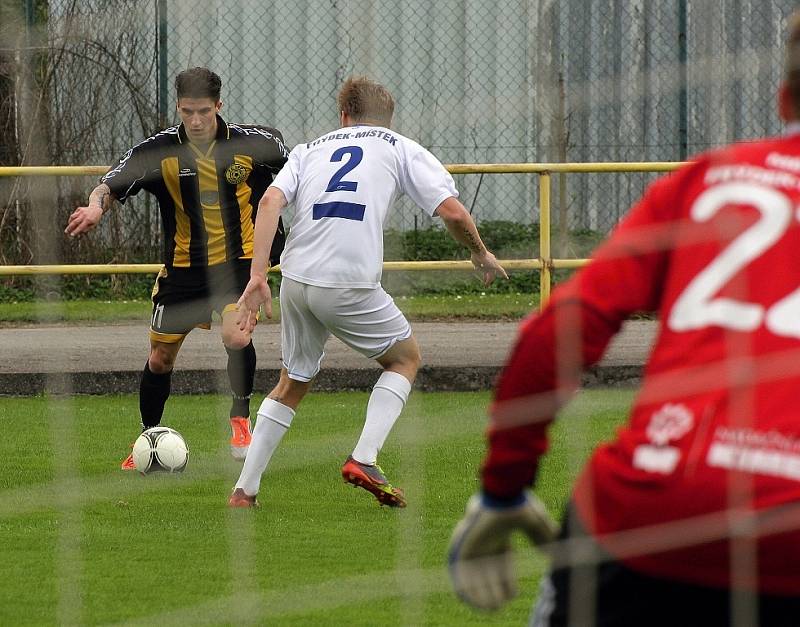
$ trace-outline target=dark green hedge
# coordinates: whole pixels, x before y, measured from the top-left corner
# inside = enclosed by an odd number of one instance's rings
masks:
[[[83,275],[56,277],[7,277],[0,280],[0,301],[31,301],[35,298],[74,299],[80,298],[113,299],[148,299],[155,277],[148,275],[93,276]],[[489,288],[484,288],[474,273],[466,272],[437,271],[433,272],[385,272],[383,282],[388,292],[396,295],[431,294],[534,292],[539,290],[539,277],[536,271],[521,271],[510,273],[509,281],[497,281]],[[388,231],[385,236],[385,259],[418,261],[469,259],[467,250],[452,239],[444,228],[436,226],[408,231]],[[522,225],[507,221],[486,221],[479,224],[480,233],[488,248],[500,258],[534,258],[538,256],[539,224]],[[602,238],[602,234],[588,231],[569,233],[569,250],[564,253],[567,257],[586,257]],[[555,280],[563,280],[569,272],[557,272]],[[274,277],[273,284],[279,284],[279,277]]]
[[[72,275],[60,277],[4,277],[0,283],[0,302],[29,302],[35,300],[62,300],[85,299],[112,300],[110,299],[136,300],[149,299],[155,276],[150,274],[141,275],[120,275],[116,276],[104,275]]]

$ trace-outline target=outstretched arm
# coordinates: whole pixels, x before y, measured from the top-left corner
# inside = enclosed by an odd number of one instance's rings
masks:
[[[494,256],[484,245],[472,218],[461,202],[452,196],[442,202],[435,211],[442,219],[451,236],[470,250],[472,263],[481,275],[485,286],[491,284],[498,275],[508,279],[507,274],[497,261]]]
[[[682,191],[704,165],[690,166],[655,183],[594,255],[591,263],[557,288],[544,310],[523,323],[513,349],[496,383],[495,398],[490,408],[489,449],[481,471],[481,490],[468,504],[465,515],[454,531],[450,551],[450,575],[456,591],[465,602],[481,608],[498,608],[515,593],[515,576],[510,566],[512,547],[508,537],[516,530],[524,531],[536,544],[545,544],[555,536],[556,526],[545,509],[526,489],[534,485],[540,459],[549,447],[547,429],[554,416],[579,385],[582,371],[600,360],[608,344],[628,316],[635,311],[663,311],[666,279],[681,229],[676,228],[683,211]]]
[[[269,255],[276,232],[281,211],[287,204],[286,198],[281,190],[271,186],[267,190],[259,202],[254,235],[254,255],[251,264],[250,280],[238,302],[239,310],[237,322],[240,329],[252,331],[255,326],[256,317],[259,307],[263,304],[267,318],[272,318],[271,303],[271,293],[266,277],[269,266]]]
[[[113,196],[108,185],[102,182],[90,193],[87,205],[79,207],[70,215],[65,231],[70,237],[76,236],[89,231],[96,227],[103,215],[110,205],[110,201]]]

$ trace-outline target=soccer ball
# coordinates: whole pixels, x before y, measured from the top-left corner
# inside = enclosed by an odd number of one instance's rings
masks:
[[[188,460],[188,448],[182,436],[176,431],[168,427],[158,426],[145,430],[135,441],[132,452],[133,461],[137,470],[143,474],[158,471],[163,471],[171,473],[182,472],[186,467]]]

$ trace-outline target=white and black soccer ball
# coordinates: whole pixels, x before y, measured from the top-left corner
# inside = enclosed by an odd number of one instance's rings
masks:
[[[143,474],[159,471],[172,473],[183,472],[188,462],[188,448],[181,434],[169,427],[157,426],[146,430],[138,437],[133,446],[132,457],[136,469]]]

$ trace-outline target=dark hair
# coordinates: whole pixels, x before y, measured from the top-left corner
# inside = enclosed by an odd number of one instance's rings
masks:
[[[342,86],[337,99],[339,110],[347,114],[356,122],[368,122],[377,123],[386,127],[390,126],[394,110],[394,100],[390,92],[382,85],[364,76],[349,77]]]
[[[218,75],[206,68],[202,67],[194,67],[181,72],[176,76],[175,83],[177,98],[210,98],[217,102],[220,100],[220,96],[222,81]]]

